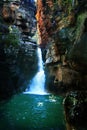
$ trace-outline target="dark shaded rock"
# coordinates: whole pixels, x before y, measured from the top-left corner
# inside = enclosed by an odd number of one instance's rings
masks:
[[[9,33],[9,29],[8,26],[0,23],[0,35],[3,35],[5,33]]]
[[[6,1],[2,2],[2,7],[0,7],[1,12],[0,13],[0,55],[0,100],[9,98],[10,97],[14,94],[21,92],[23,92],[26,88],[30,81],[37,71],[38,68],[37,45],[36,41],[33,41],[32,38],[36,31],[36,23],[34,13],[35,9],[31,13],[31,9],[29,11],[23,3],[20,7],[20,0],[15,1],[11,0],[13,1]],[[36,7],[34,5],[32,8],[34,8]]]
[[[46,81],[48,88],[51,92],[51,90],[54,92],[59,93],[63,94],[61,93],[65,93],[71,90],[86,90],[87,88],[86,83],[86,78],[84,75],[82,80],[82,75],[76,71],[75,71],[67,66],[62,66],[57,63],[56,65],[52,64],[54,65],[48,65],[47,68],[46,72],[47,70],[46,76],[47,74],[47,78],[46,80],[48,81]],[[83,80],[84,78],[85,80]]]
[[[0,52],[3,52],[1,53],[0,54],[0,58],[1,56],[0,61],[0,98],[6,98],[18,92],[21,92],[25,90],[28,84],[31,79],[35,74],[36,73],[38,68],[37,65],[38,60],[37,55],[37,45],[36,45],[32,43],[29,44],[27,41],[27,43],[17,44],[19,45],[11,43],[11,45],[6,45],[4,42],[3,47],[4,48],[0,48]]]
[[[15,86],[13,81],[11,77],[11,74],[10,74],[8,65],[4,62],[0,62],[0,100],[9,98],[10,97],[14,94],[12,93],[15,93]]]
[[[68,93],[64,101],[64,106],[66,121],[67,125],[67,130],[68,130],[68,128],[73,129],[73,128],[76,129],[84,129],[86,130],[87,128],[87,122],[86,124],[87,116],[86,110],[87,108],[87,91],[76,91]]]
[[[76,66],[75,67],[72,63],[72,67],[77,70],[87,74],[87,72],[85,68],[87,65],[87,32],[82,35],[84,36],[82,36],[80,41],[74,45],[69,55],[69,59],[73,62],[75,62],[73,63],[78,65]]]

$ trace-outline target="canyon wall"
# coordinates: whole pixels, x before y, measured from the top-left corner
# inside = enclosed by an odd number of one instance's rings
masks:
[[[37,13],[36,15],[40,39],[39,43],[42,49],[43,55],[43,57],[45,64],[47,76],[47,83],[48,89],[56,92],[61,90],[63,91],[75,89],[76,90],[80,90],[87,89],[87,72],[86,68],[87,64],[87,18],[87,4],[86,0],[70,0],[72,1],[67,0],[63,1],[64,0],[38,0],[37,3]]]
[[[7,98],[17,93],[22,92],[26,89],[29,82],[35,74],[37,71],[38,67],[37,48],[37,44],[33,37],[35,35],[36,31],[36,17],[35,19],[36,8],[33,2],[30,4],[28,0],[26,5],[26,1],[15,0],[11,0],[2,1],[4,0],[0,1],[0,100]]]

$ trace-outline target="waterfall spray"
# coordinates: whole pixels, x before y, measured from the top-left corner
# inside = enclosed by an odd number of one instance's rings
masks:
[[[75,0],[72,0],[72,6],[73,8],[75,4]]]
[[[45,87],[45,75],[43,67],[42,55],[41,50],[38,46],[37,52],[38,58],[38,71],[34,77],[31,81],[31,83],[29,85],[29,91],[28,91],[24,93],[38,94],[46,94]]]

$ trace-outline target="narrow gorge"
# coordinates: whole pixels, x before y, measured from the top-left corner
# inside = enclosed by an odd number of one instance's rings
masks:
[[[87,130],[87,123],[86,125],[87,117],[87,68],[86,70],[87,64],[87,0],[1,0],[0,3],[0,130],[64,130]]]

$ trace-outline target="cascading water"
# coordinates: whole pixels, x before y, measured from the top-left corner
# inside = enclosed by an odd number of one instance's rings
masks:
[[[45,85],[45,75],[43,67],[42,55],[41,50],[38,46],[37,52],[38,58],[38,71],[34,77],[31,81],[31,82],[29,86],[29,90],[26,92],[24,93],[38,94],[46,94],[45,87],[44,89]]]
[[[75,4],[75,0],[72,0],[72,6],[74,7]]]

